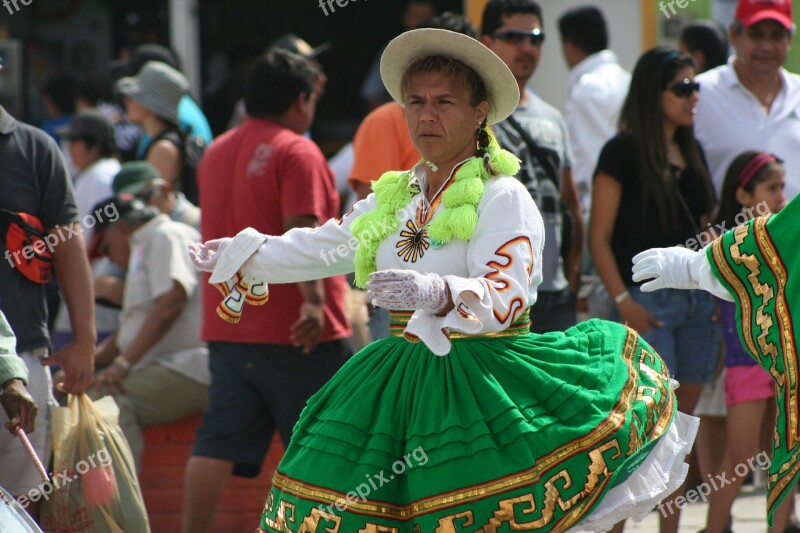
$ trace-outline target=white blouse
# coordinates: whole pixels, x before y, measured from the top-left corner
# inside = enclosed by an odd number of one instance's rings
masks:
[[[406,327],[406,332],[420,338],[436,355],[446,355],[451,350],[447,332],[451,330],[472,334],[503,331],[527,308],[536,302],[536,288],[541,281],[541,256],[544,243],[544,230],[542,218],[529,193],[519,181],[509,175],[487,179],[484,193],[477,207],[478,223],[471,241],[454,240],[435,248],[424,228],[440,213],[440,192],[429,205],[421,192],[417,192],[406,207],[398,212],[399,226],[379,246],[376,261],[378,270],[405,269],[441,275],[449,285],[455,307],[446,316],[438,317],[429,312],[416,311]],[[375,194],[354,204],[352,211],[340,221],[332,220],[317,228],[295,228],[280,236],[270,236],[242,267],[243,275],[270,283],[289,283],[306,281],[353,272],[357,240],[350,231],[351,224],[359,215],[376,207]],[[424,166],[419,165],[413,170],[417,183],[424,182]]]

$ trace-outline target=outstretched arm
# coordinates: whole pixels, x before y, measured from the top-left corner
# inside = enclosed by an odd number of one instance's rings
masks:
[[[702,289],[724,300],[733,301],[733,297],[714,276],[705,250],[695,251],[683,247],[678,246],[669,248],[653,248],[637,254],[633,259],[633,281],[637,282],[651,280],[641,286],[641,291],[650,292],[664,288],[687,289]]]
[[[367,199],[357,202],[352,210],[340,221],[332,219],[317,228],[301,227],[294,228],[279,236],[266,236],[249,227],[233,238],[224,238],[190,246],[190,255],[200,270],[213,272],[210,282],[219,283],[231,280],[240,269],[244,275],[269,283],[291,283],[309,281],[352,272],[354,268],[354,257],[358,242],[349,230],[354,218],[375,207],[374,194]]]

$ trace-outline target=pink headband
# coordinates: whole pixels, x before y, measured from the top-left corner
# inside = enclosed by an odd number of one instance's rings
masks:
[[[742,170],[739,175],[737,180],[739,188],[744,188],[761,169],[768,164],[777,161],[781,161],[777,157],[772,154],[765,152],[761,152],[752,159]]]

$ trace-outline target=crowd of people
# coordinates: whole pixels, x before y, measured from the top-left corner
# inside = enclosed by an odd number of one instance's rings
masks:
[[[349,144],[329,163],[309,134],[327,79],[312,48],[294,34],[282,37],[253,63],[232,128],[215,138],[171,51],[156,44],[141,45],[120,67],[113,91],[121,107],[58,76],[42,89],[50,119],[39,130],[0,111],[0,221],[9,258],[0,275],[0,401],[10,419],[0,437],[0,485],[18,497],[40,481],[12,431],[23,426],[41,458],[50,457],[49,414],[63,393],[114,396],[137,469],[143,452],[142,428],[204,413],[185,472],[183,531],[208,531],[230,476],[257,476],[276,430],[287,448],[263,507],[261,531],[295,530],[300,523],[343,531],[426,531],[458,523],[564,532],[572,527],[619,531],[661,502],[668,505],[687,491],[687,460],[695,454],[702,477],[725,473],[765,450],[786,461],[787,401],[789,358],[779,368],[766,363],[763,343],[745,341],[747,298],[725,266],[727,232],[769,219],[777,242],[783,243],[778,214],[800,190],[800,128],[794,118],[800,99],[800,77],[783,69],[795,27],[790,0],[740,0],[729,29],[707,20],[685,26],[677,49],[660,46],[642,53],[630,73],[618,63],[600,7],[568,9],[554,25],[569,73],[564,114],[536,93],[539,60],[545,43],[545,12],[535,0],[488,0],[479,30],[455,13],[435,15],[431,1],[410,0],[406,32],[383,48],[363,89],[372,105]],[[769,532],[793,531],[793,473],[779,491],[770,477]],[[731,508],[744,476],[711,493],[706,533],[731,531]],[[662,533],[678,532],[680,506],[660,517]],[[403,470],[377,487],[373,475],[395,467]],[[46,244],[29,259],[23,247],[38,241]],[[716,255],[700,268],[712,240]]]

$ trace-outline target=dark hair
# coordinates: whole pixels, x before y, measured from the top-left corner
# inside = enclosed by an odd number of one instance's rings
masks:
[[[763,152],[751,149],[740,154],[732,161],[727,170],[724,180],[719,205],[715,219],[715,224],[725,224],[724,228],[731,229],[737,226],[736,218],[745,206],[739,203],[736,197],[736,193],[739,188],[739,178],[746,166]],[[752,194],[757,184],[765,180],[776,166],[784,164],[782,160],[776,158],[776,160],[769,162],[756,172],[743,188],[747,192]]]
[[[481,35],[491,35],[504,24],[503,18],[516,14],[531,14],[537,16],[542,27],[544,24],[541,7],[535,0],[490,0],[483,11],[481,31]]]
[[[75,100],[85,99],[89,103],[90,107],[95,107],[102,102],[110,102],[112,99],[112,87],[107,81],[95,78],[76,81],[74,94]]]
[[[692,57],[665,47],[657,47],[646,52],[639,58],[633,72],[629,91],[622,108],[619,123],[620,131],[629,135],[633,143],[637,161],[639,196],[642,200],[642,217],[656,216],[663,231],[667,232],[674,224],[679,201],[667,180],[670,169],[666,153],[667,140],[664,136],[664,117],[660,98],[665,86],[684,68],[693,66]],[[712,212],[714,195],[710,180],[692,126],[678,126],[674,137],[688,166],[705,185],[707,202],[706,212]]]
[[[113,138],[109,138],[101,140],[93,136],[86,135],[84,136],[77,137],[72,140],[78,140],[84,142],[89,149],[96,147],[99,147],[101,158],[109,158],[118,155],[115,142]]]
[[[244,100],[247,114],[254,117],[274,116],[280,115],[287,111],[300,94],[310,97],[321,74],[319,68],[302,56],[280,49],[273,49],[262,55],[255,63],[246,82]]]
[[[572,9],[564,13],[558,20],[559,31],[563,42],[569,41],[579,48],[585,55],[591,55],[606,49],[609,41],[607,26],[602,13],[596,6],[585,6]]]
[[[406,9],[412,5],[427,5],[433,7],[435,11],[436,5],[436,0],[406,0],[404,7]]]
[[[50,99],[53,103],[63,115],[72,115],[75,111],[75,82],[74,78],[66,74],[57,74],[46,81],[41,90],[42,95]]]
[[[428,28],[449,30],[454,32],[464,34],[477,40],[479,36],[476,29],[467,18],[449,11],[440,15],[428,19],[419,24],[416,28]]]
[[[456,85],[466,88],[470,94],[470,104],[474,107],[483,101],[489,101],[487,88],[484,82],[475,70],[458,60],[444,56],[433,55],[420,58],[410,63],[403,75],[401,82],[401,90],[403,98],[405,98],[411,77],[418,74],[437,73],[452,77]]]
[[[681,32],[680,36],[680,40],[690,52],[698,51],[702,53],[705,59],[705,64],[702,71],[706,71],[721,65],[726,64],[728,57],[728,39],[724,28],[718,22],[710,20],[700,20],[688,24]]]

